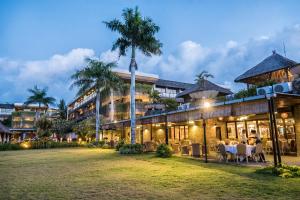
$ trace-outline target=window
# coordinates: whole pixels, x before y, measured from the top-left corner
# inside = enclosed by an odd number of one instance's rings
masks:
[[[236,137],[236,132],[235,123],[234,122],[232,123],[227,123],[227,138],[231,139],[235,139]]]

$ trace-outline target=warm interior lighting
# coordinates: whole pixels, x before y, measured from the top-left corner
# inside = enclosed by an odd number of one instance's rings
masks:
[[[189,122],[188,120],[188,124],[194,124],[194,121],[190,120]]]
[[[242,117],[238,118],[239,121],[243,121],[248,119],[248,117],[246,116],[240,116]]]
[[[160,124],[157,124],[154,126],[159,127],[160,127]]]
[[[285,119],[288,118],[288,113],[281,113],[281,118]]]
[[[231,116],[227,119],[230,121],[234,121],[235,118],[232,116]]]
[[[219,117],[218,119],[219,121],[223,121],[223,117]]]
[[[211,104],[208,102],[204,102],[203,105],[206,109],[207,108],[211,107]]]

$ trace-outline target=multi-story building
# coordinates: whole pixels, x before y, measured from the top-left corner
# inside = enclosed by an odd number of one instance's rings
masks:
[[[40,106],[33,104],[25,105],[27,104],[19,103],[15,103],[14,106],[14,112],[12,112],[12,123],[11,130],[13,134],[13,138],[17,139],[18,140],[22,140],[28,138],[32,138],[35,136],[36,130],[36,120],[38,116],[39,115],[43,113],[45,114],[48,109],[46,106]]]
[[[176,95],[181,92],[188,88],[192,87],[194,84],[180,82],[160,79],[158,75],[153,74],[149,74],[138,72],[136,75],[136,113],[137,117],[144,115],[147,110],[146,105],[152,102],[149,96],[149,90],[157,90],[161,98],[171,98],[176,99]],[[128,119],[130,114],[130,73],[124,70],[115,70],[118,76],[122,78],[125,83],[125,88],[121,91],[111,91],[110,95],[104,96],[101,100],[101,113],[104,117],[103,116],[105,122],[108,122],[117,120]],[[95,91],[92,87],[87,93],[77,98],[72,102],[68,106],[68,118],[74,120],[81,120],[91,116],[95,116],[95,104],[96,96]]]
[[[14,110],[14,106],[15,105],[6,103],[4,104],[0,104],[0,121],[3,121],[9,119],[11,117],[12,113]]]

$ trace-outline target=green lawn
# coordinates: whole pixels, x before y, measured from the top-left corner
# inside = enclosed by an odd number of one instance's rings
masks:
[[[0,152],[0,199],[175,199],[179,200],[184,199],[300,199],[300,179],[284,179],[266,175],[259,175],[254,173],[255,169],[250,167],[243,167],[210,163],[206,164],[199,161],[176,157],[168,159],[155,158],[153,154],[133,156],[121,156],[116,152],[111,150],[87,149],[76,148],[70,149],[35,150]]]

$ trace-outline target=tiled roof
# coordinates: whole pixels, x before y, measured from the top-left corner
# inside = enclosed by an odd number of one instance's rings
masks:
[[[273,54],[265,59],[261,62],[252,68],[247,71],[243,74],[239,76],[235,79],[235,82],[241,82],[246,79],[256,76],[279,70],[282,69],[289,68],[295,66],[296,62],[280,55],[273,51]]]
[[[222,87],[211,82],[207,80],[206,79],[203,85],[203,86],[198,85],[200,84],[195,84],[191,87],[176,95],[178,96],[175,97],[182,97],[189,94],[196,92],[210,90],[214,90],[224,94],[224,95],[231,94],[233,93],[228,89]]]
[[[196,84],[186,83],[175,81],[160,79],[159,79],[155,82],[156,86],[173,88],[184,89],[190,88],[191,87],[195,85]]]

